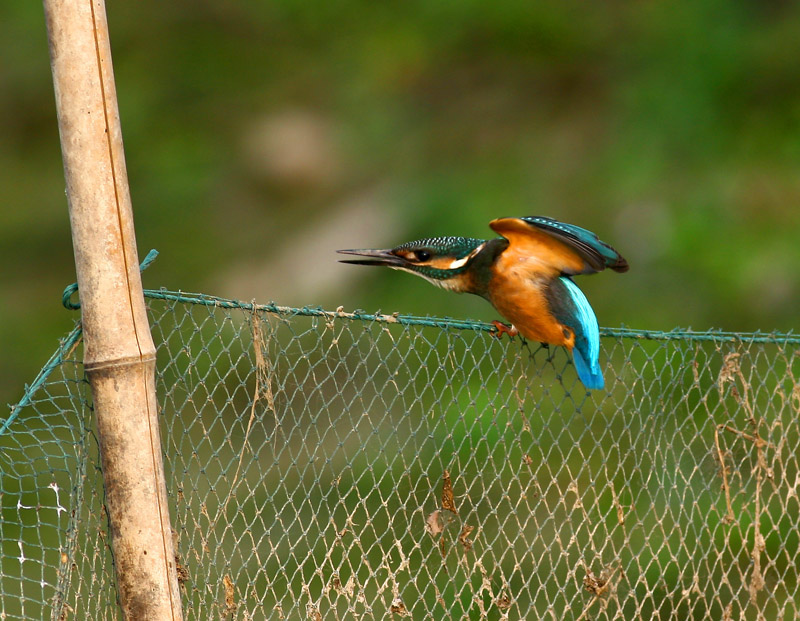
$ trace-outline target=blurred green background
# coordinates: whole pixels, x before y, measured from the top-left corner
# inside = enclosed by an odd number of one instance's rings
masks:
[[[664,329],[680,326],[768,331],[793,329],[800,293],[800,4],[780,1],[545,2],[310,2],[303,0],[228,3],[147,1],[109,4],[108,10],[123,131],[141,255],[154,246],[162,255],[144,276],[145,286],[200,291],[250,300],[491,319],[497,317],[485,301],[434,290],[421,280],[393,272],[339,265],[335,248],[392,246],[417,237],[439,235],[489,236],[488,220],[508,215],[548,215],[592,229],[630,260],[631,272],[579,279],[603,325]],[[0,246],[4,303],[0,307],[0,398],[14,402],[77,316],[60,307],[60,291],[75,278],[43,14],[40,3],[13,2],[0,5]]]

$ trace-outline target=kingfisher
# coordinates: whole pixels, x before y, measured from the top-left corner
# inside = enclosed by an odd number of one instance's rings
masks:
[[[344,263],[390,267],[420,276],[437,286],[454,292],[475,294],[487,300],[511,325],[493,321],[498,338],[507,332],[511,337],[520,334],[527,339],[549,345],[564,346],[571,352],[579,379],[589,389],[603,389],[604,381],[599,361],[599,328],[595,314],[585,295],[571,279],[575,275],[596,273],[608,268],[622,273],[630,269],[627,261],[613,248],[586,229],[542,216],[498,218],[488,224],[500,237],[488,240],[463,237],[435,237],[408,242],[391,249],[349,249],[336,252],[363,258],[340,261]]]

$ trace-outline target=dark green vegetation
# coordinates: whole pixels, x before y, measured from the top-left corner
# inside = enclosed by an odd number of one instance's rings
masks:
[[[781,2],[672,1],[619,4],[548,0],[544,2],[159,2],[147,1],[109,6],[118,91],[141,254],[153,246],[163,253],[144,283],[290,304],[495,318],[482,300],[454,296],[401,274],[351,270],[336,263],[335,248],[382,247],[434,235],[489,236],[488,220],[509,215],[549,215],[593,230],[630,260],[631,272],[579,279],[603,325],[788,330],[795,325],[800,294],[800,4]],[[175,360],[160,389],[174,385],[167,413],[183,408],[177,377],[201,375],[210,394],[197,394],[197,420],[173,419],[171,487],[191,603],[222,602],[228,560],[241,609],[269,609],[306,584],[311,602],[328,588],[330,607],[348,608],[348,578],[356,579],[371,600],[391,605],[390,567],[407,608],[441,611],[401,573],[398,540],[454,616],[484,606],[498,617],[506,582],[514,611],[570,606],[579,613],[590,602],[580,561],[598,578],[624,563],[626,578],[610,577],[625,617],[637,592],[641,615],[716,617],[747,611],[755,528],[760,515],[766,588],[754,594],[768,616],[797,592],[797,505],[782,486],[797,475],[797,460],[767,452],[777,482],[763,481],[761,513],[756,512],[758,456],[752,444],[728,430],[721,437],[736,522],[728,526],[714,446],[714,422],[751,433],[734,398],[714,387],[724,352],[687,344],[674,348],[649,343],[633,350],[606,341],[604,354],[623,379],[607,411],[579,410],[554,375],[574,376],[562,353],[537,350],[531,363],[525,350],[484,339],[430,336],[413,351],[395,350],[389,333],[370,327],[381,348],[369,349],[353,330],[349,365],[320,368],[320,376],[292,373],[278,401],[289,434],[313,424],[321,435],[299,441],[268,425],[272,411],[263,407],[249,445],[262,450],[242,469],[236,496],[224,507],[243,442],[253,391],[252,358],[216,360],[227,344],[189,326],[180,343],[193,358]],[[0,403],[15,401],[76,317],[59,306],[61,288],[75,280],[42,10],[37,2],[0,3],[0,260],[2,264]],[[77,460],[43,463],[42,452],[93,452],[68,412],[75,404],[55,388],[50,418],[37,421],[29,410],[14,432],[33,434],[4,466],[3,549],[7,594],[24,593],[28,614],[36,619],[44,566],[17,556],[47,549],[46,572],[61,568],[59,547],[84,549],[74,580],[95,577],[80,585],[77,611],[110,598],[107,550],[93,536],[55,541],[70,519],[64,511]],[[771,452],[797,445],[796,415],[785,410],[769,419],[770,401],[788,393],[792,367],[774,346],[745,360]],[[497,563],[486,567],[489,591],[478,568],[459,564],[458,529],[448,524],[448,554],[443,562],[425,529],[445,467],[450,470],[462,520],[483,529],[470,535],[481,554],[491,544]],[[88,469],[84,524],[103,529],[97,471]],[[274,572],[290,541],[330,560],[318,577],[295,555]],[[357,425],[331,408],[357,390],[366,416]],[[408,394],[371,400],[401,368]],[[486,346],[495,354],[476,377],[471,350]],[[718,597],[694,597],[693,576],[719,588]],[[295,339],[292,353],[318,360],[323,352]],[[547,578],[545,567],[561,591],[521,587]],[[267,475],[284,481],[275,493],[257,485]],[[233,529],[210,528],[216,516],[229,517]],[[360,544],[345,527],[348,516],[360,528]],[[555,555],[552,540],[578,541]],[[341,328],[331,328],[319,346],[329,347]],[[269,590],[258,567],[278,576]],[[542,391],[550,407],[534,415]],[[287,529],[265,535],[280,517]]]
[[[382,271],[345,276],[332,251],[338,247],[390,247],[405,240],[436,235],[488,236],[487,221],[505,215],[549,215],[596,231],[631,261],[631,273],[580,280],[603,325],[783,330],[793,327],[800,290],[800,174],[800,4],[779,2],[678,1],[612,4],[551,0],[543,2],[282,2],[111,3],[109,12],[117,82],[140,249],[158,248],[163,256],[145,278],[147,284],[282,302],[494,318],[483,302],[430,291],[424,283]],[[74,276],[42,8],[38,3],[10,2],[0,7],[0,255],[4,304],[0,305],[0,396],[14,401],[72,321],[57,303],[60,291]]]

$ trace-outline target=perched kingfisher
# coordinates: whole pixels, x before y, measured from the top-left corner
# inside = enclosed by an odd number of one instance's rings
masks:
[[[629,270],[629,264],[619,253],[588,230],[543,216],[495,219],[488,225],[501,237],[489,240],[460,237],[436,237],[406,243],[391,249],[338,250],[343,254],[365,257],[341,262],[365,265],[385,266],[418,275],[440,287],[460,293],[471,293],[487,299],[502,316],[511,322],[511,328],[495,320],[498,336],[507,331],[511,336],[521,333],[525,338],[543,343],[564,346],[572,352],[577,373],[583,384],[590,389],[603,389],[604,381],[599,362],[599,331],[597,319],[585,295],[573,282],[572,275],[597,273],[608,267],[618,272]]]

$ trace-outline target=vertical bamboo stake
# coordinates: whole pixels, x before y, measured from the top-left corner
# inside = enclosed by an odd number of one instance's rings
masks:
[[[154,381],[155,351],[145,312],[114,81],[104,0],[44,0],[56,101],[84,330],[84,366],[91,384],[100,448],[119,598],[124,617],[127,621],[182,619],[161,452]]]

